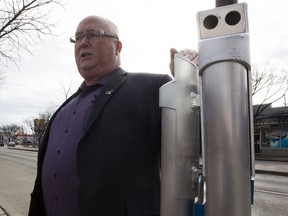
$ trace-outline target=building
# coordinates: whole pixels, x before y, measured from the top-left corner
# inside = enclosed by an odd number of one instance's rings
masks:
[[[258,154],[271,156],[275,156],[288,157],[288,107],[274,107],[274,108],[270,105],[262,111],[259,115],[255,115],[260,106],[266,106],[264,105],[253,105],[254,119],[254,135],[255,153]]]

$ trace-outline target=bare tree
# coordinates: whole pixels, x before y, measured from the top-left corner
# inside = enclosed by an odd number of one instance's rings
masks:
[[[34,137],[37,142],[37,144],[39,144],[42,138],[48,124],[55,110],[55,108],[54,106],[49,108],[44,112],[38,114],[38,117],[33,117],[24,121],[24,122],[29,129],[33,132]]]
[[[3,71],[0,70],[0,87],[4,79],[4,75]],[[1,90],[1,89],[0,88],[0,90]]]
[[[64,95],[66,101],[73,93],[74,91],[75,93],[75,85],[72,80],[71,80],[68,86],[66,87],[68,88],[65,87],[63,83],[61,83],[61,85]]]
[[[15,140],[15,136],[17,132],[21,130],[21,127],[15,124],[11,124],[9,125],[4,125],[0,126],[0,131],[1,129],[2,133],[8,141],[8,142],[14,140]]]
[[[0,63],[5,65],[9,61],[15,62],[15,60],[20,58],[20,49],[31,53],[29,47],[31,45],[36,43],[37,38],[41,40],[41,36],[46,35],[53,35],[53,31],[52,31],[56,24],[56,20],[52,20],[52,15],[55,8],[59,6],[63,7],[62,0],[1,0],[0,3]]]
[[[261,98],[260,102],[256,111],[254,114],[254,118],[260,115],[267,107],[283,98],[285,104],[285,96],[288,90],[288,83],[287,70],[285,69],[278,70],[267,63],[260,66],[253,66],[252,73],[252,94],[253,98]]]

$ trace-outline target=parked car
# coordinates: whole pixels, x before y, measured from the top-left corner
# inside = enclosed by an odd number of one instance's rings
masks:
[[[15,147],[15,142],[11,142],[13,141],[9,142],[7,146],[10,147]]]
[[[22,144],[23,144],[24,148],[26,146],[27,147],[33,143],[29,140],[24,140]]]
[[[0,142],[0,146],[4,147],[4,144],[2,140]]]

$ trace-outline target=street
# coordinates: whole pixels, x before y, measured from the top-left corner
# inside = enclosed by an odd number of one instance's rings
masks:
[[[252,215],[255,216],[287,216],[288,192],[288,176],[278,176],[263,174],[256,174],[255,181],[255,189],[254,204],[252,207]]]
[[[6,147],[0,147],[0,206],[11,216],[27,216],[30,198],[30,194],[32,190],[36,174],[37,152],[23,151],[7,149]]]
[[[37,152],[25,151],[10,149],[5,148],[7,147],[0,147],[0,206],[11,216],[27,216],[30,198],[30,194],[32,190],[36,174]],[[256,174],[255,181],[255,191],[254,204],[252,207],[252,216],[270,216],[272,215],[283,216],[287,215],[288,193],[288,176],[280,176],[264,174]]]

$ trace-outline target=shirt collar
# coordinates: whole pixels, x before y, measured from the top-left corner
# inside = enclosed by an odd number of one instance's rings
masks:
[[[98,80],[97,81],[94,85],[90,86],[87,86],[85,82],[86,81],[83,81],[79,88],[83,91],[85,91],[96,88],[101,86],[102,87],[106,85],[108,83],[112,76],[119,68],[117,68],[107,74],[103,76]]]

